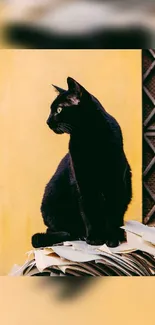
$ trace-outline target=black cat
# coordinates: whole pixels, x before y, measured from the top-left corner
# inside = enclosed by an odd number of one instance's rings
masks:
[[[67,91],[55,86],[59,94],[52,104],[50,114],[46,124],[57,134],[67,133],[70,134],[69,151],[60,163],[54,175],[47,185],[45,191],[42,202],[41,209],[42,214],[45,225],[48,227],[46,233],[32,235],[32,247],[43,247],[48,246],[68,240],[82,239],[86,239],[87,243],[94,245],[99,245],[105,243],[109,246],[113,247],[125,240],[124,232],[120,228],[123,224],[123,218],[132,197],[131,170],[123,149],[123,142],[122,133],[119,125],[115,119],[109,114],[105,110],[97,99],[92,95],[88,91],[72,78],[67,78],[68,87]]]

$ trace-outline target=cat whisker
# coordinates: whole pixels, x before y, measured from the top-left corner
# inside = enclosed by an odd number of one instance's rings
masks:
[[[71,126],[67,123],[63,123],[61,126],[61,127],[64,131],[68,133],[69,132],[73,131],[72,130]]]
[[[69,131],[72,131],[72,127],[68,124],[65,125]]]
[[[64,131],[67,132],[68,132],[68,129],[65,127],[63,127]]]
[[[64,131],[60,128],[62,127],[57,127],[57,130],[61,132],[62,132]]]
[[[61,132],[64,132],[64,127],[61,125],[59,125],[58,128]]]

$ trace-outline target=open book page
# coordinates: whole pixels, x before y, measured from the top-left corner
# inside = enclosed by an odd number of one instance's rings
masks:
[[[146,241],[150,243],[155,246],[155,232],[150,233],[146,232],[148,233],[144,233],[142,237],[144,241]],[[153,230],[155,230],[154,228]]]
[[[58,256],[48,256],[44,254],[43,250],[36,250],[35,253],[35,257],[36,265],[39,271],[41,272],[46,268],[53,265],[68,265],[72,264],[71,262],[63,258],[61,258]]]
[[[124,226],[120,227],[123,229],[125,229],[126,232],[131,232],[142,237],[147,234],[148,238],[154,235],[155,237],[155,227],[151,227],[143,224],[137,221],[127,221]]]
[[[85,241],[66,241],[68,242],[64,242],[64,246],[70,246],[75,250],[79,250],[89,254],[94,254],[95,252],[95,255],[102,254],[102,252],[106,252],[111,254],[112,253],[118,253],[127,252],[125,253],[131,252],[137,249],[134,247],[127,242],[123,243],[118,246],[114,248],[111,248],[106,245],[106,244],[99,246],[92,245],[88,245]]]
[[[67,245],[74,250],[82,251],[87,254],[93,254],[98,255],[103,253],[101,252],[105,252],[113,254],[118,253],[122,254],[123,253],[129,253],[139,249],[147,252],[155,256],[155,247],[149,243],[155,241],[155,237],[153,237],[153,233],[149,233],[150,229],[145,230],[145,226],[137,222],[134,223],[130,225],[126,228],[131,230],[126,230],[127,242],[123,243],[118,246],[113,248],[109,247],[105,244],[101,246],[92,246],[83,241],[79,241],[65,242],[64,245],[67,246]],[[151,227],[146,227],[149,228]]]
[[[14,264],[11,270],[8,275],[9,276],[19,276],[23,275],[23,270],[25,269],[25,265],[22,266],[22,267],[19,265],[15,264],[15,266]]]
[[[26,261],[22,266],[20,265],[15,264],[12,268],[8,275],[11,276],[22,276],[23,274],[23,272],[26,268],[32,266],[30,265],[35,265],[36,262],[33,260],[31,261]]]
[[[82,251],[88,254],[100,254],[101,252],[100,250],[110,253],[111,253],[111,252],[107,245],[105,245],[105,244],[101,246],[100,245],[94,246],[96,245],[90,245],[88,244],[84,241],[66,241],[68,242],[64,242],[64,246],[71,246],[73,250],[77,250]],[[101,248],[102,246],[102,250]]]
[[[94,253],[95,254],[88,254],[88,252],[81,251],[71,248],[73,247],[68,247],[63,246],[59,247],[53,247],[53,249],[55,252],[57,254],[62,257],[71,261],[78,262],[86,262],[94,260],[101,258],[100,257]]]
[[[66,269],[67,271],[68,269],[71,270],[78,271],[82,273],[85,273],[85,275],[91,274],[90,275],[94,276],[94,273],[89,270],[83,268],[77,265],[72,265],[74,266],[59,266],[60,270],[64,273],[66,273]]]

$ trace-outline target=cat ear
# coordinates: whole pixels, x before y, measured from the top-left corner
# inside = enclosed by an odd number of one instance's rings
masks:
[[[66,90],[63,89],[57,86],[52,84],[52,85],[59,94],[61,94],[65,92]]]
[[[73,79],[74,78],[69,77],[67,79],[68,88],[70,92],[77,94],[81,96],[82,95],[82,91],[83,87],[77,82]]]

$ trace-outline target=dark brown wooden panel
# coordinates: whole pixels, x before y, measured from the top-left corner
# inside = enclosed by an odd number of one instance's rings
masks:
[[[152,49],[142,50],[142,60],[143,82],[143,222],[146,224],[155,225],[155,50]]]

